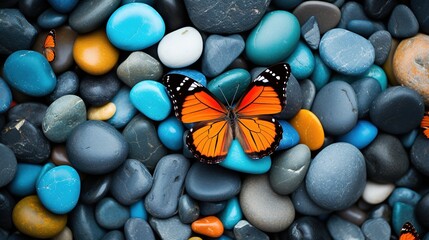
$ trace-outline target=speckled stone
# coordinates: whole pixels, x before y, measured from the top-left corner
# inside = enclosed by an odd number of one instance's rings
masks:
[[[116,72],[120,80],[130,87],[132,87],[139,82],[143,80],[159,80],[162,76],[163,72],[163,68],[160,62],[145,52],[135,51],[130,54],[117,68]]]

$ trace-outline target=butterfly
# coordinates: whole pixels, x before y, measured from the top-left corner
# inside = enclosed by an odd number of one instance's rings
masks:
[[[425,115],[424,115],[420,125],[423,130],[424,135],[428,138],[429,138],[429,112],[426,112]]]
[[[283,132],[280,124],[272,115],[280,113],[285,106],[287,82],[291,73],[290,66],[286,63],[280,63],[266,69],[251,82],[244,94],[234,106],[226,106],[202,85],[196,81],[186,76],[178,74],[168,74],[163,77],[163,81],[172,100],[175,116],[184,123],[195,123],[186,136],[186,144],[196,159],[209,164],[221,163],[226,156],[233,139],[237,139],[248,156],[254,159],[261,158],[270,154],[278,147]]]
[[[416,230],[413,225],[409,222],[406,222],[403,226],[400,232],[399,240],[419,240],[420,238]]]
[[[51,29],[45,39],[43,47],[43,53],[49,62],[51,62],[55,60],[55,49],[54,49],[56,45],[55,35],[56,33],[54,29]]]

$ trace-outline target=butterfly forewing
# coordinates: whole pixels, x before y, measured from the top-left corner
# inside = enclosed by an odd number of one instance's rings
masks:
[[[421,123],[420,125],[423,130],[423,134],[428,138],[429,138],[429,112],[426,112],[422,119]]]
[[[55,51],[56,41],[55,30],[50,30],[48,34],[45,39],[43,47],[43,52],[48,61],[50,62],[54,61],[55,57]]]
[[[414,227],[410,222],[406,222],[403,226],[400,232],[400,235],[399,240],[418,240],[420,239],[418,234]]]

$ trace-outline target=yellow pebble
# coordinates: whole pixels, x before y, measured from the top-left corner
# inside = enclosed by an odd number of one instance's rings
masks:
[[[89,120],[100,120],[102,121],[110,119],[115,113],[116,111],[116,105],[111,102],[110,102],[106,104],[98,107],[90,107],[88,110],[87,115]]]
[[[202,238],[198,237],[192,237],[187,240],[204,240]]]
[[[106,73],[110,71],[116,64],[118,60],[119,56],[119,51],[110,43],[104,30],[99,30],[83,35],[79,35],[76,39],[73,48],[73,56],[77,64],[81,69],[90,74],[95,75],[101,75]]]
[[[55,236],[61,232],[65,228],[67,221],[67,215],[60,215],[54,214],[49,211],[42,205],[40,201],[36,195],[32,195],[24,198],[19,201],[15,206],[13,210],[12,216],[13,222],[17,229],[21,232],[29,236],[36,238],[50,238]]]
[[[295,117],[290,120],[290,123],[297,131],[300,137],[300,143],[304,144],[308,146],[310,150],[317,150],[323,145],[324,141],[324,131],[322,125],[316,115],[310,111],[305,109],[301,109]]]

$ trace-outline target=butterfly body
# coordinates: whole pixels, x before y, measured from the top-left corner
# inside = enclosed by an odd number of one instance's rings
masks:
[[[198,82],[188,77],[177,74],[169,74],[164,77],[164,81],[173,103],[173,107],[176,117],[184,123],[195,123],[186,138],[186,144],[195,157],[201,161],[211,164],[221,162],[225,157],[233,139],[237,139],[248,156],[252,158],[260,158],[271,154],[277,147],[281,139],[282,129],[279,122],[270,115],[280,113],[286,102],[286,86],[290,73],[289,64],[282,63],[271,67],[262,72],[249,86],[240,100],[232,107],[226,107],[210,92]]]

